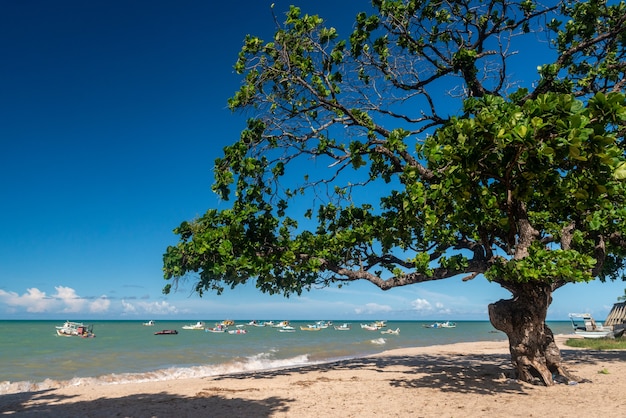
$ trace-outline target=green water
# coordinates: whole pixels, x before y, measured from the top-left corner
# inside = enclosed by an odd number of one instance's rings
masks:
[[[449,329],[430,329],[423,326],[431,322],[413,321],[392,321],[387,324],[388,329],[400,328],[400,335],[384,335],[379,332],[362,330],[359,322],[353,322],[351,331],[336,331],[332,327],[316,332],[301,331],[298,326],[312,323],[305,321],[291,321],[297,331],[293,333],[280,333],[277,328],[245,326],[247,333],[242,335],[221,334],[190,330],[182,330],[182,326],[196,321],[157,321],[155,326],[148,327],[137,321],[83,321],[94,326],[95,338],[63,337],[56,336],[55,327],[65,321],[0,321],[0,393],[15,391],[16,385],[27,390],[34,384],[42,386],[41,381],[53,386],[63,382],[79,383],[84,379],[106,382],[148,380],[204,376],[298,365],[364,356],[390,349],[445,344],[469,341],[505,340],[507,336],[495,330],[488,321],[456,321],[458,327]],[[555,334],[571,334],[571,326],[568,321],[548,322]],[[155,336],[154,332],[163,329],[177,329],[179,334]],[[212,326],[216,320],[205,320],[206,326]],[[333,320],[334,325],[342,324],[344,320]],[[238,325],[249,321],[237,321]]]

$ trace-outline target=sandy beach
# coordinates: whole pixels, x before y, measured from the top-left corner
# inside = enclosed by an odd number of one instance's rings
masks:
[[[575,349],[562,345],[567,336],[557,336],[566,366],[576,375],[591,382],[572,385],[560,384],[550,387],[534,386],[511,379],[512,369],[506,341],[463,343],[388,351],[372,357],[293,369],[224,376],[139,383],[76,386],[0,396],[0,416],[73,417],[393,417],[560,417],[585,416],[621,417],[625,415],[624,396],[626,389],[626,352]]]

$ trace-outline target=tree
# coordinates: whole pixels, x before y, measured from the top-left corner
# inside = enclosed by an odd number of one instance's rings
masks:
[[[252,115],[238,141],[224,149],[224,155],[215,162],[213,191],[233,204],[225,210],[209,209],[206,214],[175,229],[181,240],[164,253],[164,275],[174,282],[190,274],[197,274],[196,292],[221,291],[254,279],[259,291],[289,295],[320,286],[340,285],[366,279],[383,290],[463,275],[465,281],[480,275],[510,291],[512,297],[489,305],[490,322],[508,335],[513,365],[520,380],[552,385],[554,373],[575,379],[562,367],[560,353],[545,320],[554,290],[573,282],[622,278],[626,245],[626,159],[624,154],[626,5],[622,2],[608,5],[605,1],[563,2],[546,7],[534,1],[488,0],[372,0],[372,13],[359,13],[349,39],[343,39],[319,17],[291,7],[269,42],[248,35],[235,67],[245,80],[228,105]],[[510,73],[517,52],[530,54],[549,47],[553,58],[539,67],[535,80],[515,80]]]

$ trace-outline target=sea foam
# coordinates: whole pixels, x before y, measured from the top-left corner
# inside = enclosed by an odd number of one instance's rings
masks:
[[[173,367],[142,373],[118,373],[108,374],[96,377],[76,377],[69,380],[60,380],[46,379],[40,382],[30,382],[26,381],[14,382],[6,381],[0,382],[0,395],[18,393],[39,391],[74,386],[123,384],[128,383],[140,383],[154,381],[162,381],[178,379],[197,378],[264,371],[290,368],[314,364],[309,359],[309,355],[301,355],[285,359],[274,359],[270,353],[260,353],[249,357],[237,359],[223,364],[206,365],[187,367]]]

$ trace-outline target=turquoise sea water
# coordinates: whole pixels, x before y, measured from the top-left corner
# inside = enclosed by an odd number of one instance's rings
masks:
[[[379,332],[361,329],[359,321],[351,321],[351,331],[335,331],[332,326],[320,331],[301,331],[299,327],[315,321],[290,321],[297,331],[292,333],[280,333],[277,328],[246,326],[247,334],[237,335],[182,329],[183,325],[192,324],[196,321],[156,321],[155,327],[143,326],[142,321],[83,321],[94,326],[95,338],[63,337],[56,336],[55,327],[65,321],[0,321],[0,394],[11,393],[87,383],[104,384],[208,376],[289,367],[365,356],[391,349],[474,341],[505,340],[507,335],[495,330],[488,321],[457,321],[457,327],[449,329],[433,329],[423,327],[433,321],[389,321],[386,329],[400,328],[400,335],[384,335]],[[568,321],[548,322],[555,334],[571,334],[571,326]],[[160,329],[177,329],[178,335],[153,335]],[[220,321],[205,320],[208,327]],[[335,320],[333,324],[338,325],[347,321]],[[238,325],[249,321],[236,321]]]

